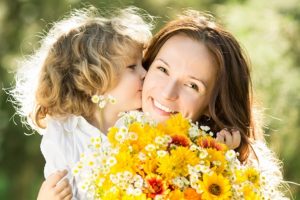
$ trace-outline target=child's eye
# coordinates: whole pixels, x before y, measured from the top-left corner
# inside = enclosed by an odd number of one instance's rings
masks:
[[[135,64],[133,65],[131,65],[127,66],[128,69],[135,70],[136,66]]]
[[[166,68],[160,66],[156,68],[158,69],[164,73],[166,73],[167,75],[168,72]]]

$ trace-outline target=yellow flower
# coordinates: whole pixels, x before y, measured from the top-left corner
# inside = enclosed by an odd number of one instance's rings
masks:
[[[241,182],[248,181],[252,183],[254,187],[258,188],[260,185],[260,175],[258,171],[256,169],[252,168],[248,168],[244,170],[239,170],[236,172],[237,176],[237,182]]]
[[[177,176],[187,176],[188,174],[188,165],[194,166],[195,165],[199,162],[199,158],[197,157],[196,153],[192,151],[185,147],[180,146],[175,149],[171,150],[171,151],[170,155],[167,155],[161,158],[158,158],[158,162],[159,162],[157,171],[163,175],[167,180],[169,180],[176,177]]]
[[[158,136],[162,136],[165,134],[159,130],[155,128],[150,126],[151,125],[146,124],[142,126],[140,123],[136,122],[132,124],[131,124],[129,128],[129,131],[137,134],[137,140],[134,140],[130,141],[130,143],[133,147],[134,152],[139,152],[143,150],[148,144],[154,144],[155,142],[155,138]]]
[[[115,138],[115,136],[119,129],[116,127],[111,127],[108,131],[107,136],[110,143],[114,146],[115,146],[119,143],[118,142]]]
[[[260,179],[259,172],[253,168],[248,168],[244,173],[244,174],[247,178],[247,180],[251,182],[254,186],[259,187],[260,181]]]
[[[133,132],[137,134],[139,136],[143,134],[144,133],[144,129],[140,123],[136,122],[135,122],[131,124],[130,124],[129,128],[129,132]]]
[[[145,194],[137,195],[139,196],[135,195],[125,195],[127,194],[124,195],[119,199],[124,200],[147,200],[147,198]]]
[[[120,151],[115,157],[117,161],[117,163],[111,167],[111,169],[110,173],[112,173],[112,174],[124,171],[126,171],[126,170],[134,173],[134,169],[135,169],[137,163],[137,159],[131,155],[129,151]]]
[[[211,174],[213,175],[204,174],[202,183],[201,181],[200,184],[202,192],[203,191],[202,195],[202,199],[209,200],[229,200],[231,196],[231,187],[229,181],[224,177],[220,174],[221,175],[217,175],[216,173]]]
[[[111,192],[107,192],[105,196],[102,198],[100,199],[103,200],[109,200],[116,199],[117,200],[122,199],[122,193],[118,192],[120,193]]]
[[[159,124],[159,129],[163,130],[165,133],[171,136],[175,134],[178,135],[183,135],[188,136],[188,132],[190,127],[190,124],[188,120],[184,118],[181,114],[171,116],[164,124]]]
[[[220,151],[218,151],[214,149],[206,149],[208,156],[206,158],[207,162],[208,160],[210,164],[210,167],[217,173],[222,173],[224,170],[227,164],[227,161],[224,154]]]
[[[156,169],[158,164],[157,159],[156,161],[155,157],[152,157],[148,158],[144,161],[142,165],[143,171],[147,174],[153,173]]]
[[[248,185],[246,185],[243,189],[244,199],[247,200],[258,200],[262,199],[258,193],[253,190],[253,188]]]

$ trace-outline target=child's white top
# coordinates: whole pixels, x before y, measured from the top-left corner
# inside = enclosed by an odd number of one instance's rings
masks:
[[[73,193],[73,199],[77,199],[77,190],[75,185],[76,183],[71,171],[73,167],[80,159],[80,155],[87,149],[87,145],[90,144],[91,137],[100,136],[103,142],[104,146],[109,143],[108,142],[106,135],[102,133],[95,127],[90,124],[81,116],[70,115],[69,117],[61,118],[47,118],[47,128],[43,131],[43,135],[41,143],[41,150],[46,162],[44,170],[44,174],[45,178],[58,170],[62,170],[67,169],[68,173],[67,177],[72,187]]]

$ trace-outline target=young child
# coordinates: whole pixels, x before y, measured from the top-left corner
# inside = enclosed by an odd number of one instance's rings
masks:
[[[51,180],[43,184],[38,199],[43,199],[50,194],[54,194],[53,198],[58,197],[64,199],[70,198],[68,191],[69,186],[66,181],[59,181],[67,172],[60,172],[49,177],[54,172],[65,169],[69,172],[74,164],[78,161],[82,152],[93,136],[101,136],[105,140],[105,133],[109,127],[113,126],[118,117],[118,113],[141,108],[141,100],[142,82],[146,73],[141,64],[143,47],[151,36],[151,25],[145,22],[139,14],[137,8],[128,8],[113,13],[109,18],[101,17],[95,9],[75,10],[71,16],[56,23],[42,41],[41,46],[31,57],[26,60],[17,75],[17,81],[14,93],[16,100],[20,102],[19,112],[27,118],[33,128],[43,135],[41,149],[46,161],[44,172],[46,178]],[[68,172],[67,177],[73,189],[73,197],[77,196],[75,181]],[[100,95],[100,107],[91,100],[93,95]]]

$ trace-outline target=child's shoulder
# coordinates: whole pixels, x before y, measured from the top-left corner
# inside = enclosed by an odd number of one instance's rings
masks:
[[[57,138],[66,137],[91,137],[95,135],[101,134],[100,130],[99,130],[88,122],[83,116],[73,115],[67,115],[69,116],[59,117],[47,117],[46,121],[47,125],[46,129],[44,130],[43,137],[59,137]]]
[[[43,136],[51,134],[59,134],[61,135],[62,133],[66,134],[71,133],[75,133],[79,128],[82,124],[86,124],[87,123],[85,119],[81,116],[71,115],[66,115],[68,116],[58,117],[47,116],[46,121],[46,127],[41,133]]]
[[[82,117],[81,116],[71,115],[66,115],[68,116],[58,117],[47,116],[46,121],[46,130],[52,129],[59,130],[64,130],[67,132],[73,132],[76,127],[79,121]]]

